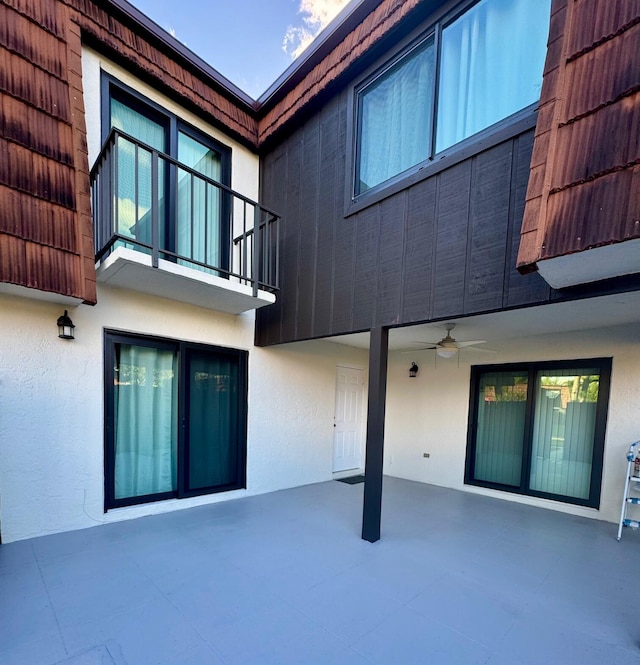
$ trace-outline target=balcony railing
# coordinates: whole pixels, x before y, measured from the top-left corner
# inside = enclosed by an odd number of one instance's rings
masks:
[[[260,290],[275,292],[278,288],[279,259],[278,214],[190,167],[114,128],[109,135],[91,172],[93,214],[95,231],[96,261],[100,261],[118,247],[126,247],[151,255],[151,266],[157,268],[161,259],[251,286],[254,298]]]

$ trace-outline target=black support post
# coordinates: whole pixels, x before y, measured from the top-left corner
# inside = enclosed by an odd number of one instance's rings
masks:
[[[365,480],[363,514],[362,538],[373,543],[380,539],[383,468],[383,457],[386,389],[388,346],[388,328],[373,328],[370,333],[369,364],[369,379],[366,448]]]

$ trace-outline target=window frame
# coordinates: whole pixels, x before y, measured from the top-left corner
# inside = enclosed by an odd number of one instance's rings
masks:
[[[352,215],[382,200],[529,129],[535,128],[538,114],[539,100],[502,119],[486,128],[446,148],[439,153],[435,153],[437,126],[438,104],[437,91],[439,86],[442,31],[472,8],[479,0],[466,0],[462,2],[449,2],[437,12],[431,14],[425,29],[425,22],[398,44],[391,55],[387,53],[366,69],[349,87],[347,105],[347,137],[344,210],[345,217]],[[434,63],[435,70],[433,79],[434,101],[431,112],[430,156],[425,160],[356,195],[359,145],[359,108],[358,95],[380,76],[393,67],[422,42],[433,36],[435,52]]]
[[[214,137],[184,120],[180,117],[103,70],[101,70],[101,142],[105,142],[111,130],[110,117],[110,103],[113,92],[122,103],[129,104],[133,109],[159,123],[166,123],[166,139],[167,147],[166,154],[177,160],[178,146],[178,132],[182,132],[219,153],[221,157],[221,176],[220,183],[231,188],[232,149]]]
[[[104,329],[103,339],[104,355],[104,428],[103,434],[104,448],[104,511],[124,507],[173,499],[180,499],[206,495],[246,488],[247,432],[248,410],[248,351],[244,350],[109,329]],[[178,404],[177,427],[177,487],[175,491],[115,499],[115,455],[114,426],[115,404],[113,385],[113,369],[115,365],[115,344],[127,344],[174,351],[177,355],[178,376],[177,380]],[[189,351],[197,351],[235,358],[238,364],[238,401],[236,406],[238,420],[236,482],[230,484],[190,490],[187,483],[188,463],[187,437],[188,433],[188,399],[189,387],[186,358]]]
[[[178,134],[182,133],[197,141],[220,155],[220,183],[226,187],[231,188],[232,174],[232,149],[204,131],[190,124],[178,116],[101,69],[101,139],[103,146],[111,131],[111,100],[114,96],[119,101],[155,122],[165,126],[165,154],[177,161],[178,157]],[[165,217],[165,237],[171,240],[167,249],[175,252],[176,229],[178,204],[176,192],[177,173],[175,168],[168,168],[165,178],[169,214]],[[230,237],[232,233],[231,224],[231,203],[228,196],[222,196],[220,212],[221,247],[223,251],[221,258],[223,265],[228,265]]]
[[[517,363],[471,366],[469,408],[464,477],[464,484],[513,493],[519,495],[552,500],[558,502],[599,509],[602,486],[604,449],[610,392],[612,365],[612,357],[602,357],[584,359],[549,361],[533,361]],[[597,367],[600,374],[594,433],[589,499],[584,499],[529,489],[534,424],[536,376],[540,371],[583,369],[587,367]],[[528,373],[528,384],[524,423],[521,474],[519,487],[481,480],[474,479],[476,437],[478,421],[478,407],[480,380],[483,374],[491,372],[508,372],[510,371]]]

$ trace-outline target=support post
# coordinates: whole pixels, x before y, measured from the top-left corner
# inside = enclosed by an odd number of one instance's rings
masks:
[[[369,365],[369,378],[366,443],[365,482],[364,492],[362,538],[373,543],[380,539],[383,468],[383,457],[388,347],[388,328],[381,327],[370,330]]]

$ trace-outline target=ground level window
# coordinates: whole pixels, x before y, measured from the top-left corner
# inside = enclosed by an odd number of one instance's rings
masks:
[[[594,507],[599,506],[604,439],[611,367],[611,359],[599,359],[472,368],[470,416],[465,477],[466,483]]]
[[[105,508],[110,508],[170,498],[191,496],[245,487],[247,375],[247,352],[161,339],[106,333],[105,342],[105,465]]]

